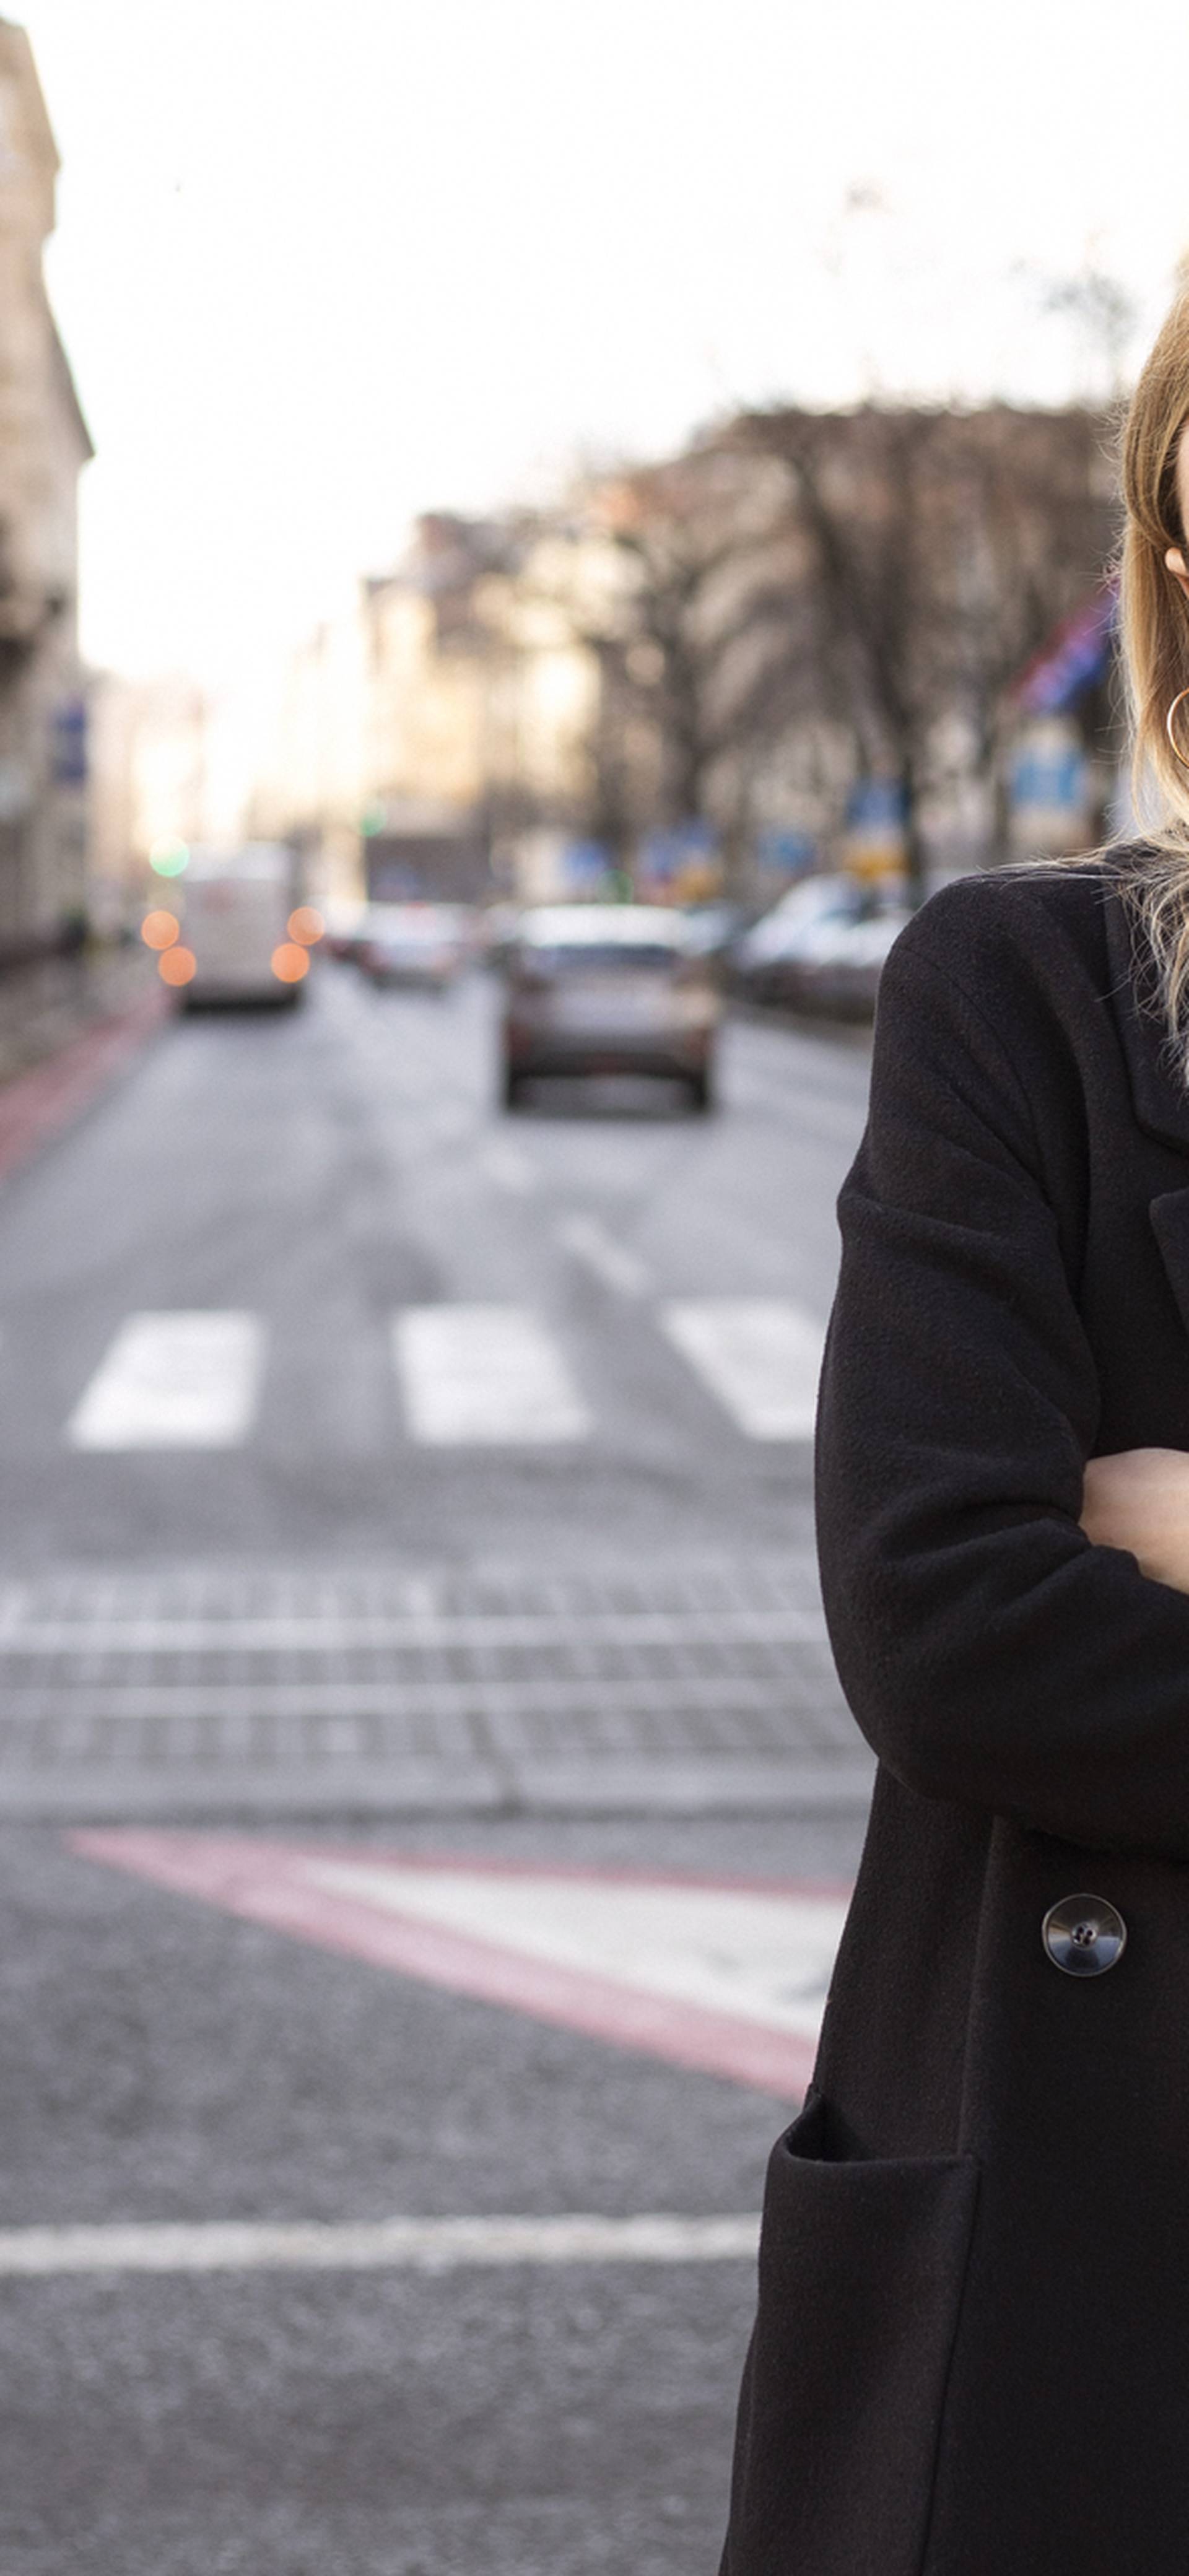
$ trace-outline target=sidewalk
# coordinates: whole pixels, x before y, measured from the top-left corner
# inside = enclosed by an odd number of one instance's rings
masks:
[[[138,946],[39,961],[0,976],[0,1181],[89,1106],[164,1017],[170,1005],[147,954]]]

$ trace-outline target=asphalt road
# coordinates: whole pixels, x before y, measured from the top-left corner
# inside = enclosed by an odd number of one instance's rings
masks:
[[[494,1107],[492,986],[474,978],[443,1000],[370,990],[345,971],[327,970],[301,1013],[175,1019],[121,1085],[74,1133],[8,1186],[0,1203],[0,1348],[5,1426],[0,1502],[10,1563],[306,1558],[346,1566],[359,1556],[464,1561],[510,1548],[567,1562],[601,1548],[785,1548],[806,1490],[804,1441],[779,1452],[740,1433],[656,1325],[664,1299],[787,1298],[824,1320],[835,1273],[834,1192],[861,1130],[867,1066],[862,1042],[740,1024],[726,1032],[722,1115],[701,1121],[660,1087],[539,1088],[535,1111],[511,1119]],[[390,1357],[390,1318],[408,1307],[490,1301],[530,1308],[559,1339],[593,1425],[586,1439],[452,1454],[409,1441]],[[179,1308],[250,1313],[268,1327],[268,1360],[250,1438],[223,1450],[77,1453],[63,1439],[70,1416],[129,1314]]]
[[[332,969],[292,1017],[208,1015],[172,1022],[92,1114],[0,1194],[0,1512],[7,1583],[0,1609],[0,1814],[560,1808],[603,1806],[723,1807],[865,1796],[867,1767],[834,1688],[817,1606],[809,1496],[812,1392],[835,1266],[834,1192],[861,1130],[867,1067],[862,1040],[740,1024],[725,1033],[721,1115],[703,1120],[658,1087],[542,1088],[527,1116],[495,1109],[493,986],[475,977],[444,999],[379,993]]]
[[[493,1108],[491,988],[477,978],[443,1002],[372,993],[331,970],[300,1015],[173,1022],[103,1103],[0,1195],[1,1830],[0,2576],[683,2576],[716,2566],[764,2158],[797,2093],[836,1917],[860,1842],[866,1770],[829,1678],[812,1585],[804,1392],[835,1266],[832,1199],[862,1122],[866,1053],[855,1040],[741,1023],[727,1031],[721,1115],[704,1122],[661,1094],[551,1092],[514,1120]],[[522,1413],[490,1419],[492,1331]],[[391,2218],[425,2223],[415,2253],[384,2251]]]

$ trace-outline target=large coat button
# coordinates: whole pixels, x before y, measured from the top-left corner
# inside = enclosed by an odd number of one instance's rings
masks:
[[[1115,1907],[1102,1898],[1086,1894],[1076,1894],[1064,1898],[1050,1908],[1043,1920],[1042,1937],[1047,1956],[1065,1974],[1084,1977],[1101,1975],[1114,1966],[1122,1954],[1127,1937],[1125,1922]]]

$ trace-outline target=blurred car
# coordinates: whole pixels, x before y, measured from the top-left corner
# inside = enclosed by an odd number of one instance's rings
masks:
[[[327,900],[324,906],[325,930],[324,944],[328,954],[344,961],[356,961],[365,932],[368,906],[361,900],[336,900]]]
[[[743,905],[723,898],[682,906],[682,916],[686,923],[692,951],[710,956],[721,956],[744,930],[751,916]]]
[[[801,1007],[829,1012],[838,1017],[868,1018],[874,1013],[880,977],[890,949],[911,916],[907,908],[900,903],[883,906],[855,920],[836,920],[820,926],[809,952],[799,962]]]
[[[301,1001],[309,961],[306,946],[295,943],[290,928],[299,898],[297,862],[286,844],[256,842],[226,851],[198,845],[189,849],[183,874],[174,882],[173,901],[180,923],[179,935],[161,953],[159,969],[165,981],[176,988],[182,1009],[229,1003],[293,1005]]]
[[[374,904],[368,907],[358,940],[358,963],[376,984],[397,985],[442,993],[455,981],[466,963],[470,947],[464,915],[459,907],[423,903],[415,904]]]
[[[786,1008],[864,1016],[872,1011],[883,962],[909,914],[896,887],[886,884],[869,885],[841,873],[803,879],[766,915],[731,946],[730,971],[733,988],[745,998]]]
[[[731,983],[746,998],[762,1002],[796,1003],[801,993],[801,968],[823,932],[832,935],[836,926],[859,920],[864,910],[864,893],[855,879],[840,874],[817,874],[800,880],[766,913],[730,945],[728,959]]]
[[[529,1079],[550,1075],[648,1074],[682,1081],[696,1110],[712,1107],[715,1042],[720,1007],[709,966],[693,949],[683,916],[663,906],[593,904],[545,907],[525,913],[508,962],[503,1033],[502,1091],[506,1107],[517,1108]]]
[[[484,964],[494,969],[504,967],[518,935],[522,914],[520,905],[508,902],[498,902],[486,906],[475,918],[475,951]]]

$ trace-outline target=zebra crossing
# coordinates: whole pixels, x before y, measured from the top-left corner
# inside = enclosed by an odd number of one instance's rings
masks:
[[[822,1334],[815,1320],[786,1300],[769,1298],[676,1301],[664,1310],[663,1323],[670,1338],[747,1435],[760,1440],[803,1439],[812,1437],[822,1356]]]
[[[490,1304],[414,1308],[394,1318],[394,1355],[412,1437],[436,1446],[566,1441],[585,1437],[591,1420],[557,1346],[541,1324],[525,1309]]]
[[[404,1433],[411,1443],[437,1449],[582,1443],[598,1436],[598,1396],[554,1327],[531,1308],[513,1303],[445,1303],[401,1308],[390,1317],[388,1345]],[[122,1322],[64,1424],[64,1439],[72,1449],[91,1452],[221,1450],[243,1447],[254,1434],[268,1369],[268,1331],[263,1317],[242,1310],[134,1312]],[[635,1302],[702,1391],[748,1441],[796,1441],[811,1437],[824,1337],[819,1320],[790,1299],[718,1296]]]
[[[265,1340],[260,1318],[241,1312],[178,1311],[134,1314],[122,1325],[67,1423],[67,1440],[80,1449],[170,1448],[221,1448],[239,1445],[248,1435],[255,1417]]]

